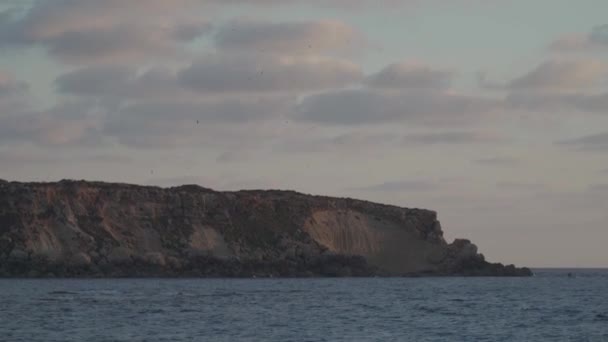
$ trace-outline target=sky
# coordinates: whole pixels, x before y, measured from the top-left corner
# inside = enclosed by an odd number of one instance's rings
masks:
[[[471,239],[489,260],[535,267],[608,267],[608,25],[606,0],[372,0],[38,0],[0,0],[0,178],[15,181],[54,181],[62,179],[84,179],[166,186],[194,183],[219,190],[256,189],[290,189],[306,193],[358,198],[408,207],[437,210],[448,241],[458,237]]]

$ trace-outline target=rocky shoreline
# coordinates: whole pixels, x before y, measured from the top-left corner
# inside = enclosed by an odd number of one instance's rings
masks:
[[[0,278],[301,278],[324,277],[423,277],[434,276],[438,277],[453,276],[476,277],[518,277],[531,276],[532,272],[527,268],[517,268],[513,265],[505,266],[501,263],[465,266],[461,270],[429,271],[396,274],[384,271],[377,267],[368,264],[364,257],[358,256],[329,255],[314,261],[302,262],[290,260],[269,262],[257,261],[223,260],[210,257],[204,258],[195,258],[178,267],[171,267],[161,266],[143,261],[136,261],[126,264],[104,264],[72,265],[64,263],[54,263],[44,259],[6,260],[0,266]]]
[[[449,244],[443,238],[443,232],[435,212],[422,209],[409,209],[357,200],[306,195],[290,191],[253,191],[219,192],[193,185],[169,188],[67,180],[54,183],[24,183],[0,181],[0,277],[241,277],[245,278],[288,277],[449,276],[531,276],[530,269],[487,262],[470,240],[458,239]]]

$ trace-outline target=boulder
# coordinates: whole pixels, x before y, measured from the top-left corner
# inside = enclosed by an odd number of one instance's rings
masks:
[[[166,262],[165,258],[163,254],[159,252],[149,252],[144,255],[144,261],[149,264],[159,266],[165,266]]]
[[[132,261],[133,254],[131,250],[127,248],[123,247],[116,247],[118,248],[114,248],[108,255],[107,258],[110,263],[128,263]]]
[[[13,260],[20,261],[25,261],[29,259],[29,257],[30,253],[22,249],[18,248],[14,248],[9,255],[9,258]]]
[[[87,266],[91,265],[91,257],[87,254],[83,252],[80,252],[73,255],[69,258],[69,264],[73,266],[80,267]]]

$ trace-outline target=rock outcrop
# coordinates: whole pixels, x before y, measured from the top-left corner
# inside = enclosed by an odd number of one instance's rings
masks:
[[[62,181],[55,183],[24,183],[0,181],[0,276],[113,276],[273,277],[334,276],[375,276],[461,275],[526,276],[531,274],[529,269],[488,263],[469,240],[457,240],[450,244],[446,243],[436,212],[420,209],[409,209],[357,200],[306,195],[290,191],[253,191],[219,192],[193,185],[168,188],[80,181]]]

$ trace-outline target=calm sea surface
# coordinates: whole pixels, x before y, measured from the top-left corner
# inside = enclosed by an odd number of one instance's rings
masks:
[[[536,270],[536,276],[531,278],[490,278],[336,279],[166,280],[0,280],[0,341],[85,341],[419,341],[608,341],[608,270]]]

